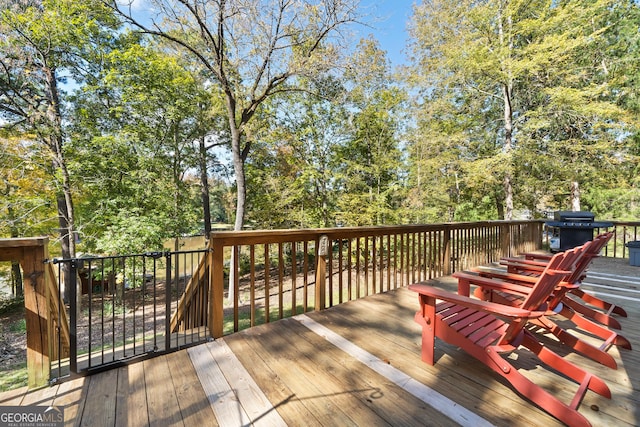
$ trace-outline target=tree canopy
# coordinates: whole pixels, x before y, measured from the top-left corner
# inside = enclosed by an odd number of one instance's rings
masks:
[[[292,2],[267,0],[201,1],[148,0],[144,10],[122,1],[0,0],[0,168],[0,232],[4,237],[55,234],[65,257],[80,251],[107,253],[152,250],[175,236],[208,233],[215,222],[234,228],[293,228],[393,224],[530,217],[542,217],[553,210],[589,209],[602,218],[625,220],[640,218],[640,123],[640,16],[637,2],[604,0],[540,1],[466,1],[424,0],[413,7],[409,28],[408,61],[394,67],[377,39],[361,23],[374,22],[355,1]]]

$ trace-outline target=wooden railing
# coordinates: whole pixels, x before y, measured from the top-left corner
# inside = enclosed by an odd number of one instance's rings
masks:
[[[329,229],[216,232],[211,234],[208,248],[191,274],[183,276],[189,281],[175,302],[172,319],[167,319],[167,335],[206,328],[210,336],[219,337],[245,328],[313,310],[320,310],[370,295],[384,292],[419,281],[448,275],[452,272],[495,261],[502,257],[543,248],[543,221],[489,221],[485,222]],[[49,378],[51,360],[66,357],[70,351],[69,331],[64,306],[51,299],[56,293],[52,286],[55,273],[45,261],[48,257],[47,238],[30,239],[0,239],[0,260],[20,261],[26,278],[25,299],[27,323],[29,387],[44,385]],[[627,257],[626,243],[640,239],[640,222],[614,222],[615,237],[602,254],[611,257]]]
[[[629,254],[626,244],[631,241],[636,241],[640,240],[640,222],[636,221],[635,222],[625,221],[626,222],[618,221],[614,221],[614,237],[603,251],[603,256],[618,258],[628,258]]]
[[[218,337],[258,324],[312,310],[319,310],[369,295],[383,292],[418,281],[447,275],[455,271],[498,260],[502,256],[508,256],[524,251],[539,249],[542,244],[542,221],[490,221],[486,222],[301,230],[215,232],[211,234],[209,244],[211,260],[202,266],[203,270],[191,286],[199,288],[205,286],[204,273],[210,275],[207,325],[213,337]],[[176,330],[200,326],[191,319],[189,325],[181,326],[183,321],[178,313],[171,321]],[[188,294],[201,295],[206,293],[194,290]]]

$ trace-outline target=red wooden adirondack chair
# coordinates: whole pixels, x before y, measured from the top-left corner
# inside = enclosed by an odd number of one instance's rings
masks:
[[[525,327],[530,320],[544,315],[545,311],[538,308],[543,307],[556,286],[569,272],[558,269],[564,266],[574,264],[578,252],[574,250],[554,255],[534,286],[519,286],[504,281],[504,285],[518,288],[526,297],[521,307],[513,307],[469,298],[468,296],[456,294],[421,283],[410,285],[409,289],[419,293],[420,310],[416,314],[415,319],[422,327],[422,361],[434,365],[434,346],[436,337],[460,348],[506,379],[519,393],[561,421],[573,426],[590,426],[589,422],[577,409],[588,389],[610,399],[610,390],[601,379],[585,371],[543,346]],[[578,389],[570,403],[566,404],[533,382],[512,366],[504,355],[510,354],[521,346],[534,353],[541,362],[579,384]],[[492,281],[492,279],[477,277],[482,281]]]
[[[615,329],[622,329],[619,321],[611,316],[612,312],[626,318],[628,313],[621,307],[603,300],[583,291],[577,286],[567,290],[570,294],[579,297],[584,303],[568,297],[564,299],[563,303],[571,307],[574,311]],[[506,266],[507,270],[512,273],[529,274],[540,274],[552,256],[545,254],[525,253],[522,258],[502,258],[500,263]],[[593,259],[599,256],[599,254],[613,236],[613,232],[606,232],[598,236],[593,240],[595,244],[591,246],[587,255],[580,261],[571,275],[565,282],[578,286],[586,276],[586,272]]]
[[[530,322],[552,333],[564,344],[581,354],[616,370],[617,365],[613,357],[606,352],[612,344],[631,350],[631,344],[627,339],[619,334],[592,321],[575,312],[569,302],[574,300],[566,296],[567,292],[579,286],[570,282],[574,277],[578,277],[578,270],[584,271],[594,254],[598,254],[601,241],[606,239],[606,236],[600,236],[594,240],[578,248],[578,258],[571,269],[572,273],[563,281],[556,288],[547,301],[548,307],[546,314]],[[493,286],[490,281],[488,284],[476,283],[479,287],[474,290],[474,295],[480,299],[519,307],[523,301],[523,296],[517,292],[498,286]],[[572,322],[576,327],[599,337],[603,340],[600,346],[596,347],[578,338],[559,325],[548,316],[561,315]],[[477,273],[482,276],[511,282],[526,286],[534,285],[537,279],[533,276],[508,273],[487,272],[476,268]],[[467,273],[453,273],[460,280],[473,281],[475,275]]]

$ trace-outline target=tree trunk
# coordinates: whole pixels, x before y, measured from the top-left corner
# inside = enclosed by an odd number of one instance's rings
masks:
[[[498,218],[503,218],[504,220],[505,216],[504,206],[503,204],[499,193],[496,188],[495,195],[495,202],[498,215]]]
[[[504,151],[506,155],[507,167],[504,178],[505,207],[504,218],[506,220],[513,220],[513,192],[511,170],[511,161],[512,139],[513,126],[512,121],[512,109],[511,102],[512,90],[510,85],[506,84],[503,86],[504,106],[504,130],[505,134],[504,143]]]
[[[234,231],[242,230],[244,222],[246,195],[246,187],[243,151],[241,147],[241,131],[235,124],[233,117],[229,118],[230,123],[233,161],[236,184],[236,216],[234,224]]]
[[[236,184],[236,216],[234,224],[234,231],[242,230],[244,222],[246,195],[246,186],[244,165],[244,161],[248,152],[248,147],[243,148],[241,145],[242,139],[242,126],[247,123],[241,120],[239,125],[236,122],[236,111],[237,103],[232,91],[229,87],[225,87],[225,93],[229,127],[231,135],[232,154]]]
[[[203,136],[199,138],[199,162],[200,170],[201,194],[203,209],[204,230],[205,240],[208,241],[210,236],[211,230],[210,196],[210,192],[208,178],[207,163],[207,152],[205,144],[205,137]]]
[[[571,183],[571,210],[574,211],[580,211],[581,209],[580,196],[579,183],[575,181]]]
[[[512,97],[513,85],[510,68],[507,68],[506,72],[507,76],[506,81],[503,85],[504,119],[504,150],[507,164],[504,179],[505,207],[504,220],[513,220],[513,196],[512,177],[511,173],[512,169],[512,164],[511,154],[512,146],[513,120]],[[508,47],[508,52],[512,52],[513,46],[511,38],[505,35],[505,30],[503,27],[503,11],[501,6],[499,18],[499,30],[500,45]],[[511,33],[512,21],[510,15],[505,18],[509,34]],[[509,67],[509,62],[503,64]]]
[[[47,141],[49,147],[54,154],[53,161],[54,175],[58,175],[62,178],[61,189],[57,195],[57,202],[60,230],[62,257],[67,259],[74,258],[76,253],[74,235],[75,228],[74,221],[74,211],[71,190],[70,178],[63,153],[63,141],[62,122],[55,69],[45,68],[46,79],[47,113],[47,117],[50,128],[48,132]],[[64,279],[63,299],[68,302],[70,289],[70,279],[69,268],[64,266]],[[68,266],[68,262],[62,265]]]
[[[23,284],[21,268],[18,261],[12,261],[11,273],[12,285],[12,292],[15,297],[19,297],[23,296]],[[8,218],[10,226],[10,235],[13,239],[19,237],[19,231],[16,222],[16,215],[13,206],[10,202],[7,207]],[[5,178],[6,190],[4,196],[8,198],[13,187]]]
[[[231,134],[232,150],[234,169],[236,184],[236,216],[234,224],[234,231],[242,230],[243,226],[245,212],[246,188],[243,151],[241,145],[241,139],[242,133],[240,128],[235,124],[235,101],[228,96],[227,101]],[[228,295],[229,301],[234,301],[235,295],[234,284],[236,277],[236,272],[233,266],[236,265],[235,253],[232,249],[231,253],[229,273]]]
[[[22,274],[21,267],[19,261],[12,261],[11,273],[12,283],[12,289],[13,293],[16,298],[24,296]]]

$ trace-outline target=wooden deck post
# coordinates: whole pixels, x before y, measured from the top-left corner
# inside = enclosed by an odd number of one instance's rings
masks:
[[[42,386],[47,384],[50,378],[49,311],[46,284],[47,269],[44,262],[48,257],[48,237],[38,238],[10,239],[0,239],[0,261],[19,261],[23,271],[24,281],[25,314],[27,338],[27,353],[28,387],[33,388]]]
[[[329,246],[328,236],[322,234],[316,242],[316,269],[315,292],[315,311],[319,311],[326,308],[326,266],[327,262],[326,259],[329,250],[328,246]]]
[[[224,314],[223,310],[224,302],[224,248],[221,242],[211,236],[210,243],[211,251],[206,255],[211,257],[210,269],[209,270],[210,280],[209,282],[211,287],[209,291],[208,312],[209,317],[208,321],[211,337],[215,338],[219,338],[223,336],[223,332]]]
[[[451,227],[446,226],[443,232],[443,239],[442,246],[443,250],[442,254],[443,258],[442,262],[443,270],[443,275],[447,276],[448,275],[452,274],[452,263],[451,256],[452,258],[451,245]]]
[[[511,239],[511,228],[509,224],[505,224],[501,226],[501,238],[502,256],[507,257],[512,256]]]

